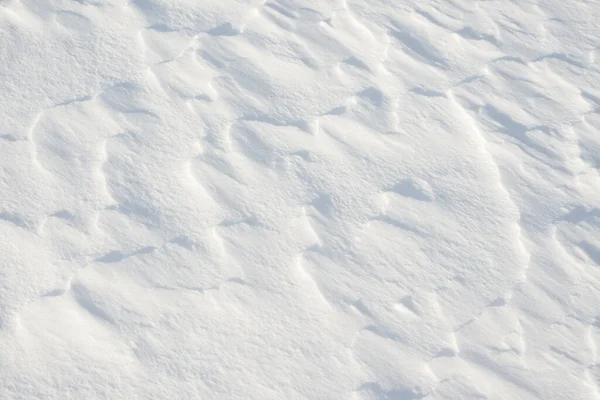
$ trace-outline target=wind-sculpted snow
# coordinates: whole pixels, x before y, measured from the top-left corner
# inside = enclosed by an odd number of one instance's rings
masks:
[[[280,0],[2,0],[0,8],[0,399],[547,399],[600,399],[598,357],[600,324],[600,3],[592,1]]]

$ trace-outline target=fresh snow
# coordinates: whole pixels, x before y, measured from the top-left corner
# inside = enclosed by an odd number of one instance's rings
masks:
[[[600,396],[600,6],[599,0],[0,0],[0,399],[180,399],[599,400]]]

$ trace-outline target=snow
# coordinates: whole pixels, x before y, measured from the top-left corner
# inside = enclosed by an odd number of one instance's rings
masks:
[[[599,399],[600,275],[600,5],[597,1],[419,0],[0,0],[0,399],[506,399]]]

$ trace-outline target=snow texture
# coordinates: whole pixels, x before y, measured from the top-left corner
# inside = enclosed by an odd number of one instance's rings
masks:
[[[590,0],[0,0],[0,399],[383,399],[600,400],[600,50],[600,1]]]

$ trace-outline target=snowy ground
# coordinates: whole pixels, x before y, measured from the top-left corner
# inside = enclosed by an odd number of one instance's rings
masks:
[[[596,0],[311,0],[0,0],[0,399],[506,399],[600,399],[600,171],[600,3]]]

